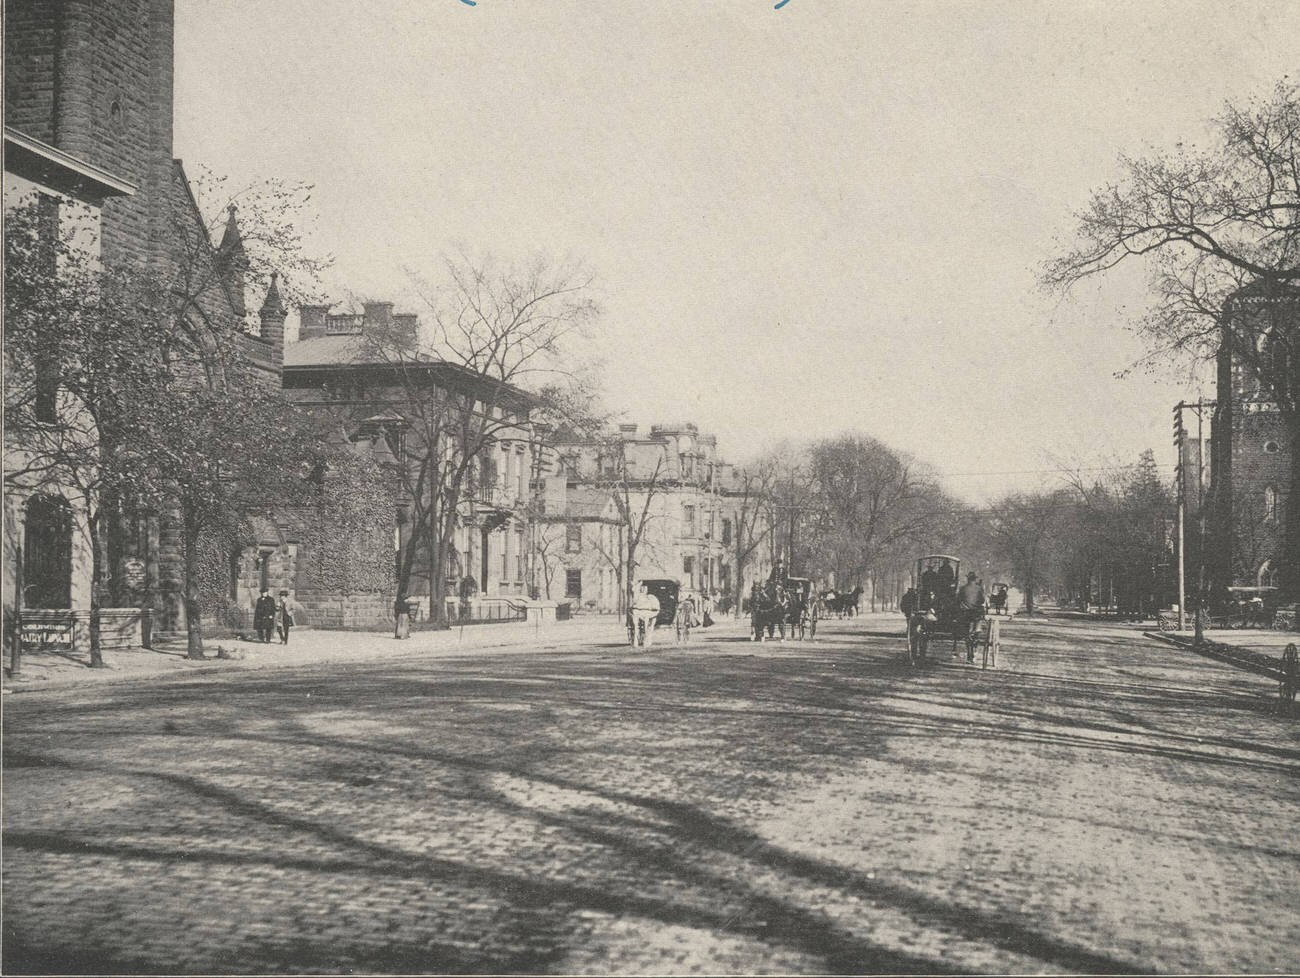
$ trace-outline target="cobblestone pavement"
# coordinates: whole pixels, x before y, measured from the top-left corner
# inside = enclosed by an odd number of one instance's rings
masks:
[[[1054,621],[1008,625],[998,670],[983,671],[944,658],[918,673],[902,664],[898,620],[875,617],[825,625],[815,642],[750,644],[734,633],[640,652],[612,643],[439,659],[413,658],[83,687],[4,700],[4,973],[36,971],[723,973],[928,972],[1296,972],[1300,967],[1293,931],[1300,912],[1295,822],[1300,796],[1300,724],[1276,716],[1268,681],[1146,638],[1123,626]]]

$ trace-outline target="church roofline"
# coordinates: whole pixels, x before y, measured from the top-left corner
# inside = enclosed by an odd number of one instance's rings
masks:
[[[55,167],[75,176],[72,182],[87,184],[101,197],[114,196],[134,196],[138,189],[137,185],[121,179],[106,170],[23,133],[9,126],[4,126],[4,137],[6,148],[6,168],[20,174],[20,169],[10,165],[16,163],[21,167],[23,155],[35,158],[36,169]]]

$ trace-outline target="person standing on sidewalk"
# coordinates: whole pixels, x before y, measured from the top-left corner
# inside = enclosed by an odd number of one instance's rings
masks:
[[[275,626],[276,610],[276,602],[267,589],[263,589],[254,609],[254,626],[260,641],[264,643],[269,643]]]
[[[294,620],[288,598],[289,594],[288,590],[281,590],[279,603],[276,609],[276,617],[281,643],[288,645],[290,630],[294,624]]]

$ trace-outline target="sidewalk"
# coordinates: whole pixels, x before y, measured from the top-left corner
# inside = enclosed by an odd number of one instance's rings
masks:
[[[1184,647],[1265,675],[1280,677],[1280,660],[1288,644],[1300,644],[1300,636],[1293,632],[1264,629],[1213,629],[1203,632],[1205,641],[1201,649],[1193,649],[1194,631],[1189,629],[1166,632],[1154,630],[1143,631],[1146,636]]]
[[[477,650],[530,651],[586,646],[627,648],[625,628],[619,615],[598,615],[541,625],[522,623],[483,624],[432,631],[414,630],[408,640],[395,640],[390,632],[294,629],[289,645],[281,645],[276,638],[269,644],[232,638],[205,639],[205,660],[188,660],[184,636],[168,641],[151,650],[137,649],[104,653],[105,669],[90,669],[88,653],[37,652],[23,655],[18,677],[9,676],[9,660],[5,660],[3,692],[14,693],[136,681],[179,678],[236,671],[302,667],[332,663],[362,662],[401,658],[454,658]],[[738,634],[749,626],[725,617],[706,634]],[[659,630],[655,647],[672,646],[671,630]],[[218,658],[218,648],[226,650],[233,658]]]

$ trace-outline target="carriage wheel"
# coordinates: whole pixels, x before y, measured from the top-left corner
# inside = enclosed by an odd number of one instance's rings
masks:
[[[810,615],[809,624],[809,635],[810,639],[815,639],[818,619],[817,615],[814,613]]]

